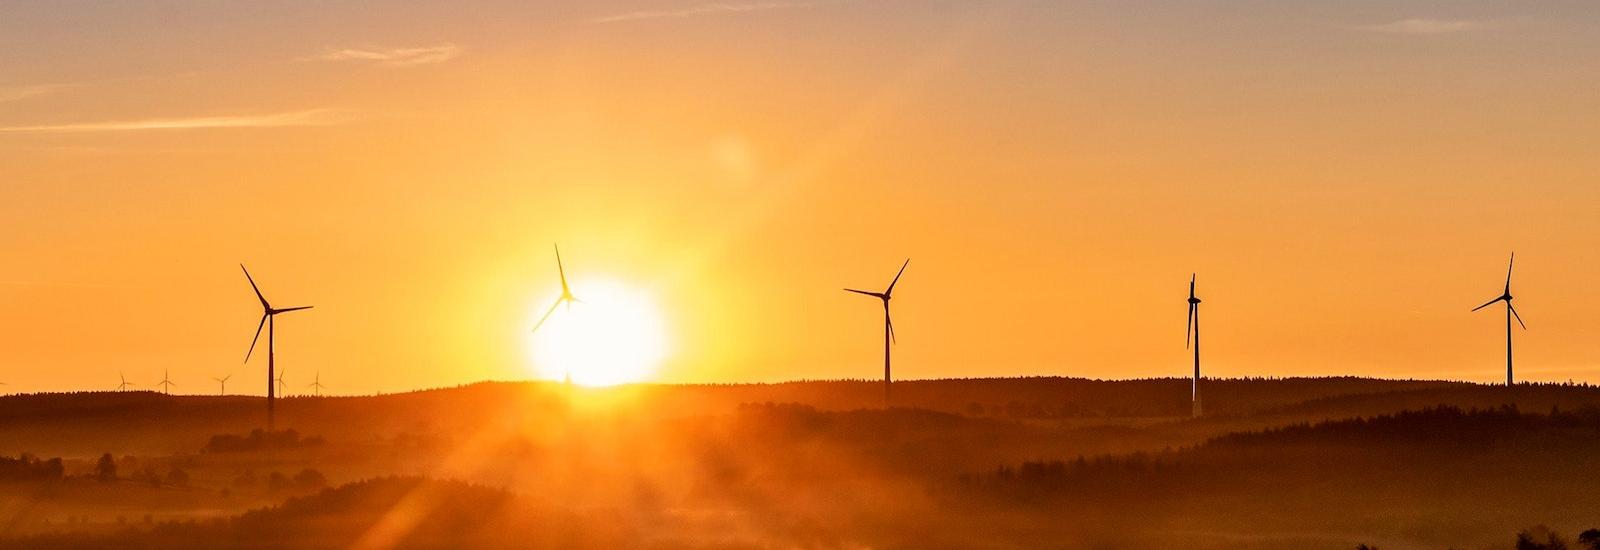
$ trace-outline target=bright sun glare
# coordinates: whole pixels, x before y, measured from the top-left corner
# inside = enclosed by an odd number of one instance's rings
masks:
[[[570,374],[573,383],[588,386],[606,386],[646,380],[654,374],[666,352],[666,335],[662,316],[649,294],[616,281],[602,279],[574,282],[572,292],[579,302],[560,306],[550,318],[529,340],[530,350],[538,377],[560,381]],[[535,308],[533,319],[537,320],[552,301],[544,300]]]

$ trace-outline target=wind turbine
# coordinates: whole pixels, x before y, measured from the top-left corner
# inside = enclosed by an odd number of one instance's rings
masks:
[[[572,303],[579,302],[571,292],[569,285],[564,274],[564,267],[559,252],[559,245],[554,245],[555,254],[558,265],[558,272],[562,289],[561,294],[558,298],[536,324],[531,331],[536,333],[542,325],[549,319],[556,309],[564,304],[569,311]],[[571,385],[571,375],[570,371],[565,374],[565,383]]]
[[[892,297],[892,291],[909,263],[908,258],[885,291],[881,293],[845,288],[846,291],[879,298],[883,305],[885,324],[884,357],[884,400],[885,408],[889,408],[890,398],[891,371],[890,350],[891,344],[895,342],[895,337],[890,314],[889,304]]]
[[[1506,386],[1511,386],[1514,382],[1513,372],[1512,337],[1511,321],[1514,316],[1518,324],[1526,331],[1526,327],[1513,305],[1510,287],[1512,268],[1514,264],[1514,251],[1508,263],[1508,270],[1502,295],[1473,309],[1474,312],[1500,301],[1505,302],[1506,312]]]
[[[1201,376],[1200,369],[1200,352],[1198,308],[1202,301],[1195,295],[1196,277],[1193,273],[1189,284],[1188,311],[1188,319],[1186,329],[1186,348],[1191,347],[1191,335],[1192,342],[1194,369],[1191,387],[1192,416],[1199,416],[1201,412],[1201,403],[1198,390],[1198,385]]]
[[[117,391],[126,391],[127,388],[133,385],[126,381],[124,373],[120,371],[119,372],[120,385],[117,387]]]
[[[170,381],[167,370],[164,368],[163,375],[163,379],[155,385],[163,386],[163,393],[170,395],[170,387],[176,385],[174,382]]]
[[[227,381],[231,378],[231,374],[230,374],[220,378],[213,377],[213,380],[219,382],[219,395],[225,395],[225,385]]]
[[[318,371],[315,376],[313,383],[307,386],[308,387],[314,389],[314,395],[320,396],[320,390],[326,387],[320,383],[320,371]]]
[[[264,312],[245,360],[247,364],[264,325],[269,335],[268,349],[267,392],[268,418],[268,430],[273,431],[275,422],[274,405],[276,396],[274,392],[274,382],[281,382],[281,376],[275,378],[274,343],[274,328],[276,315],[284,313],[312,308],[314,306],[305,306],[277,309],[273,308],[264,297],[246,268],[241,263],[241,268],[244,272],[263,308]]]
[[[286,387],[286,383],[284,379],[286,372],[286,368],[278,371],[277,377],[275,381],[278,387],[278,394],[281,396],[287,396]]]

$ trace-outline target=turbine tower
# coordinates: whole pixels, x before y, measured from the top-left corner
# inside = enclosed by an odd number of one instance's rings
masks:
[[[326,387],[320,383],[320,371],[318,371],[315,376],[313,383],[306,387],[314,389],[314,395],[320,397],[320,390]]]
[[[909,263],[908,258],[885,291],[881,293],[845,288],[846,291],[879,298],[883,305],[885,324],[884,349],[884,405],[887,410],[890,403],[891,363],[890,348],[895,339],[889,305],[892,297],[892,291]]]
[[[564,267],[559,252],[559,244],[554,246],[561,286],[561,294],[531,330],[536,333],[558,308],[564,304],[569,311],[572,303],[579,302],[572,293],[564,274]],[[564,383],[570,386],[571,382],[571,372],[565,372]]]
[[[170,396],[170,387],[176,385],[174,382],[170,381],[167,370],[164,368],[163,375],[163,379],[156,384],[163,387],[163,393]]]
[[[1513,298],[1510,288],[1512,269],[1514,265],[1514,251],[1511,256],[1502,295],[1473,309],[1474,312],[1484,308],[1497,302],[1504,302],[1506,310],[1506,383],[1508,387],[1514,385],[1513,368],[1512,341],[1512,332],[1511,321],[1514,316],[1518,324],[1526,331],[1526,327],[1512,303]]]
[[[264,312],[244,362],[247,363],[258,341],[263,327],[267,329],[268,337],[267,401],[268,419],[268,432],[275,429],[275,414],[274,410],[276,395],[274,391],[274,382],[281,382],[281,376],[275,376],[275,354],[274,337],[275,317],[279,314],[312,308],[314,306],[304,306],[278,309],[272,307],[264,297],[246,268],[241,263],[241,268],[244,272],[263,308]]]
[[[120,383],[117,388],[117,391],[126,391],[128,387],[133,386],[126,381],[124,373],[119,370],[119,375]]]
[[[1200,350],[1198,310],[1201,300],[1195,295],[1196,276],[1192,273],[1189,287],[1188,308],[1188,319],[1186,329],[1186,348],[1193,347],[1193,374],[1191,389],[1192,416],[1198,417],[1202,411],[1198,387],[1201,375],[1200,368]]]
[[[225,385],[227,381],[231,378],[231,374],[230,374],[220,378],[213,377],[213,380],[219,382],[219,395],[225,395]]]

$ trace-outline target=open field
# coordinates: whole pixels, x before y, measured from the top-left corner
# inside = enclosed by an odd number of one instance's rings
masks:
[[[261,398],[170,396],[139,392],[8,396],[0,401],[0,453],[62,459],[61,477],[47,480],[11,480],[0,498],[0,522],[6,536],[48,545],[202,547],[223,539],[237,546],[370,547],[458,543],[469,546],[766,546],[780,543],[824,547],[1057,547],[1352,548],[1363,542],[1385,548],[1506,548],[1518,530],[1544,524],[1570,536],[1599,523],[1600,388],[1568,385],[1484,386],[1458,383],[1345,378],[1205,381],[1206,416],[1186,417],[1186,380],[1099,381],[1051,378],[910,381],[895,384],[896,408],[882,411],[878,384],[852,381],[710,386],[633,385],[598,390],[531,383],[491,383],[394,395],[283,399],[279,427],[298,432],[294,439],[211,441],[218,434],[244,435],[262,420]],[[97,460],[110,453],[118,480],[98,479]]]

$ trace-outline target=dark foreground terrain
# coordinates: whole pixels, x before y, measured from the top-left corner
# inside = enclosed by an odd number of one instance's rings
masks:
[[[166,396],[143,392],[28,395],[0,398],[0,480],[0,548],[141,548],[913,547],[1210,548],[1513,548],[1556,541],[1579,549],[1579,535],[1600,522],[1600,388],[1568,385],[1481,386],[1461,383],[1340,378],[1206,381],[1206,416],[1188,418],[1187,380],[1098,381],[1052,378],[919,381],[896,383],[896,408],[882,410],[880,386],[869,382],[803,382],[771,385],[635,386],[593,390],[546,384],[500,383],[372,397],[292,397],[281,402],[278,433],[251,432],[265,422],[261,398]]]

